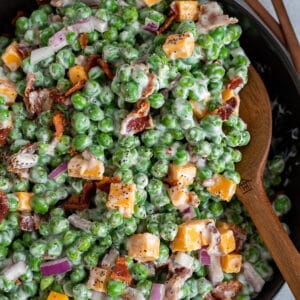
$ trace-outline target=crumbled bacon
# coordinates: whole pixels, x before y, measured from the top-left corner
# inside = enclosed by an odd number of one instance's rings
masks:
[[[29,101],[29,96],[31,92],[33,89],[34,83],[36,79],[36,75],[33,73],[28,73],[26,77],[26,85],[23,100],[27,111],[32,114],[31,111],[31,109]]]
[[[109,193],[111,183],[120,183],[121,181],[120,177],[116,176],[110,177],[104,176],[100,181],[96,183],[98,189],[99,189],[104,192]]]
[[[129,272],[126,260],[126,258],[122,256],[118,256],[116,260],[115,265],[111,274],[110,278],[118,280],[129,283],[130,284],[132,280],[131,274]]]
[[[147,129],[153,128],[153,122],[151,117],[149,113],[150,113],[150,105],[149,101],[145,99],[140,99],[142,100],[139,100],[135,109],[131,112],[122,120],[120,130],[120,134],[123,135],[132,135]]]
[[[38,215],[24,214],[20,214],[19,218],[20,222],[20,229],[23,231],[27,231],[31,232],[36,230],[39,228],[40,220],[39,216]]]
[[[235,224],[230,227],[230,228],[233,232],[235,240],[236,246],[236,247],[235,251],[238,252],[242,250],[244,242],[246,241],[247,237],[247,233],[239,226]]]
[[[149,79],[148,84],[143,90],[142,94],[142,98],[146,98],[151,95],[154,91],[155,87],[155,83],[156,75],[153,73],[149,73],[148,76]]]
[[[158,29],[156,33],[157,33],[157,35],[161,34],[167,30],[171,25],[173,23],[177,16],[174,12],[173,10],[170,15],[165,21],[163,25]]]
[[[40,114],[43,112],[51,110],[51,109],[53,105],[55,95],[51,90],[45,89],[38,89],[40,90],[35,90],[30,92],[29,95],[27,102],[28,100],[28,111],[29,111],[31,115]]]
[[[4,145],[6,143],[6,139],[9,133],[10,129],[11,128],[3,128],[5,129],[0,129],[0,147]]]
[[[53,124],[55,128],[55,138],[58,140],[60,140],[63,134],[66,123],[66,120],[63,115],[61,111],[56,111],[53,116]]]
[[[88,43],[88,35],[85,33],[83,33],[79,35],[79,42],[82,49],[85,49],[87,47]]]
[[[86,182],[83,188],[82,194],[80,195],[71,195],[71,197],[63,204],[63,208],[66,210],[83,210],[88,208],[96,192],[96,186],[94,182]]]
[[[229,89],[233,90],[239,87],[243,84],[243,79],[241,77],[237,76],[233,78],[226,84],[225,88],[228,89]]]
[[[243,285],[240,281],[236,280],[231,280],[220,283],[213,290],[204,297],[205,300],[231,300],[235,298],[239,293],[243,287]]]
[[[109,79],[112,80],[114,77],[114,75],[110,68],[110,67],[107,62],[100,58],[99,59],[98,57],[97,62]]]
[[[218,27],[231,24],[234,24],[238,22],[238,19],[229,17],[228,15],[224,15],[221,8],[217,2],[211,1],[213,2],[207,2],[203,4],[201,4],[200,9],[200,11],[198,23],[201,33],[206,33]]]
[[[22,59],[23,59],[27,58],[30,54],[32,50],[32,47],[22,44],[17,44],[16,47],[17,52],[18,52]]]
[[[21,17],[25,16],[25,15],[24,11],[18,10],[14,18],[12,19],[11,24],[13,26],[17,25],[16,24],[16,21]]]
[[[85,69],[87,72],[93,67],[97,66],[98,64],[98,62],[97,62],[100,57],[100,56],[96,54],[94,54],[90,55],[87,59],[87,60],[85,64]]]
[[[86,80],[82,80],[80,81],[75,84],[69,89],[65,92],[65,97],[69,97],[70,96],[74,93],[80,90],[85,86],[86,82]]]
[[[216,110],[216,114],[218,114],[221,118],[223,120],[228,120],[231,115],[234,111],[238,104],[238,102],[236,98],[234,97],[232,97],[224,103],[221,107]]]
[[[2,223],[3,219],[5,219],[9,211],[8,199],[6,195],[5,195],[3,191],[0,190],[0,224]]]

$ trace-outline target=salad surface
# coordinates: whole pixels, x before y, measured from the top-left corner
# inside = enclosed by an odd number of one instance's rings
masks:
[[[247,82],[249,61],[239,42],[242,30],[236,18],[226,15],[217,2],[149,0],[53,0],[48,4],[41,5],[29,15],[20,14],[13,20],[16,35],[12,38],[0,36],[0,271],[0,299],[46,299],[50,300],[121,299],[151,300],[204,299],[249,299],[255,297],[272,276],[271,259],[250,219],[234,194],[241,177],[234,167],[242,158],[239,148],[247,145],[251,139],[245,123],[239,116],[240,91]],[[279,183],[285,161],[276,155],[268,164],[265,174],[265,184],[271,194],[271,186]],[[273,206],[279,217],[290,209],[290,200],[284,194],[275,196]]]

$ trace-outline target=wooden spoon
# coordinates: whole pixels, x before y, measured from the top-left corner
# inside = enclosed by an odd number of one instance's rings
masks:
[[[280,271],[296,298],[300,300],[300,256],[296,248],[283,228],[278,218],[274,212],[266,193],[263,184],[263,174],[265,167],[269,150],[272,134],[272,116],[269,96],[262,80],[254,68],[250,66],[249,80],[247,84],[240,94],[241,98],[240,115],[243,120],[248,124],[248,129],[251,135],[251,140],[248,146],[241,149],[243,156],[243,160],[237,164],[237,169],[240,173],[242,179],[237,189],[237,196],[244,205]]]

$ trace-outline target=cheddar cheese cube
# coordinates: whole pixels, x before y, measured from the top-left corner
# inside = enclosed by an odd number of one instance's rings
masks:
[[[185,165],[181,166],[171,163],[170,165],[169,163],[168,176],[167,181],[172,185],[178,185],[182,187],[188,186],[192,184],[193,183],[196,176],[197,169],[195,165],[189,163]]]
[[[234,253],[233,253],[222,256],[221,257],[221,262],[222,270],[227,273],[239,273],[241,269],[242,263],[242,255]]]
[[[128,240],[128,255],[134,259],[141,262],[146,262],[153,261],[159,258],[160,239],[156,235],[149,233],[142,233],[140,234],[135,234],[131,236]]]
[[[17,45],[18,44],[14,41],[7,47],[5,51],[2,55],[2,60],[7,67],[12,71],[15,71],[21,66],[22,62],[22,58],[20,54],[18,52],[16,47]]]
[[[103,176],[104,170],[104,166],[102,162],[91,155],[87,156],[86,157],[83,153],[82,155],[77,155],[72,158],[71,159],[68,163],[68,175],[71,177],[80,178],[88,180],[101,180]]]
[[[192,33],[188,32],[180,34],[173,34],[168,36],[163,46],[163,50],[169,59],[186,58],[191,56],[193,52],[194,48],[194,38]]]
[[[211,195],[218,197],[222,200],[229,202],[232,198],[235,193],[236,189],[236,184],[231,180],[220,174],[215,174],[212,179],[213,179],[213,184],[207,188],[207,189]]]
[[[191,100],[189,100],[190,105],[191,104],[193,112],[193,114],[196,118],[196,119],[200,120],[207,115],[208,111],[208,107],[203,103],[197,101]]]
[[[31,211],[31,205],[30,205],[33,194],[28,192],[17,192],[13,193],[15,194],[19,201],[18,204],[18,211]]]
[[[181,211],[185,209],[189,206],[189,194],[187,190],[186,189],[179,186],[173,186],[167,190],[172,203],[175,207]]]
[[[196,21],[198,18],[199,10],[199,6],[198,1],[175,1],[176,4],[178,12],[177,20],[180,22],[188,20],[189,21]]]
[[[144,3],[149,7],[150,7],[159,3],[160,2],[162,1],[160,0],[144,0]]]
[[[17,96],[17,94],[16,87],[14,83],[6,79],[2,78],[0,78],[0,97],[4,98],[5,102],[4,104],[8,106],[12,105],[14,103]]]
[[[51,291],[47,298],[47,300],[67,300],[70,298],[67,295],[63,294],[53,291]]]
[[[234,235],[232,230],[228,229],[225,229],[220,231],[221,238],[220,245],[220,249],[223,254],[227,254],[232,252],[235,250],[236,246]]]
[[[111,183],[108,198],[106,203],[106,207],[111,210],[112,209],[116,209],[120,211],[124,217],[130,217],[133,215],[134,209],[134,205],[136,189],[136,185],[134,184],[120,183]]]
[[[88,288],[98,292],[103,292],[105,293],[107,289],[107,283],[110,277],[111,271],[103,268],[95,267],[90,272],[89,278],[87,284]]]
[[[74,85],[79,82],[83,80],[88,80],[88,76],[86,71],[84,67],[81,65],[75,65],[69,69],[68,74],[70,80],[73,84]]]

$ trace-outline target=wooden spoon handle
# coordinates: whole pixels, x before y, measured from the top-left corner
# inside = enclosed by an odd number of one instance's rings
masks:
[[[300,299],[300,256],[298,251],[283,228],[270,203],[263,186],[262,180],[258,180],[251,190],[242,190],[238,187],[237,195],[244,205],[261,236],[280,271],[297,300]]]
[[[299,76],[300,76],[300,47],[294,30],[289,18],[284,4],[282,0],[272,0],[273,5],[275,9],[277,15],[280,22],[281,27],[285,36],[286,41],[293,60],[294,64]]]

